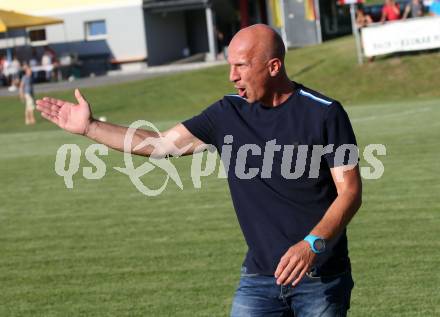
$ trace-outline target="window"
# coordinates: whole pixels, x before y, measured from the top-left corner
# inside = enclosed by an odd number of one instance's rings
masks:
[[[100,20],[98,21],[92,21],[86,22],[86,28],[85,26],[86,32],[86,40],[97,40],[106,38],[107,33],[105,20]]]
[[[39,45],[43,45],[47,44],[46,32],[45,28],[42,28],[38,29],[28,29],[28,35],[30,43],[32,46]]]

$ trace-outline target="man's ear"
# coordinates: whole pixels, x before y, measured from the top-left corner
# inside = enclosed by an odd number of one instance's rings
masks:
[[[282,64],[281,60],[277,58],[270,59],[268,63],[269,73],[271,77],[275,77],[278,75],[282,68]]]

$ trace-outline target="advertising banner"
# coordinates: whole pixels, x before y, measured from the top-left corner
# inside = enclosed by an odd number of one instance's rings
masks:
[[[440,17],[422,17],[401,21],[389,22],[385,24],[377,24],[370,26],[361,29],[363,49],[365,57],[369,57],[397,52],[422,50],[440,48]]]

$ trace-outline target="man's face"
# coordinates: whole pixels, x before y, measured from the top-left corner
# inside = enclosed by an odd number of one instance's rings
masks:
[[[229,80],[234,83],[234,87],[238,90],[238,94],[250,103],[262,100],[268,91],[267,83],[270,77],[267,66],[267,62],[256,47],[251,47],[235,42],[230,43],[228,61],[230,65],[230,71]]]

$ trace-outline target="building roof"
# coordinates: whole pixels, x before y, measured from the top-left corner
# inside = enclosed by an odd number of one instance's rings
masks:
[[[211,4],[211,0],[163,0],[159,1],[155,0],[143,0],[143,7],[148,10],[159,12],[165,12],[185,10],[199,9],[207,7]]]
[[[61,0],[63,1],[57,0],[19,0],[14,1],[8,0],[0,0],[0,8],[6,10],[10,10],[27,13],[28,14],[35,14],[37,15],[55,12],[63,12],[75,10],[82,10],[86,8],[102,8],[124,6],[137,5],[141,6],[143,2],[142,0]]]
[[[6,32],[10,30],[19,29],[30,27],[46,25],[54,24],[63,23],[63,21],[59,19],[54,19],[54,18],[34,16],[13,11],[3,10],[0,9],[0,32]]]

